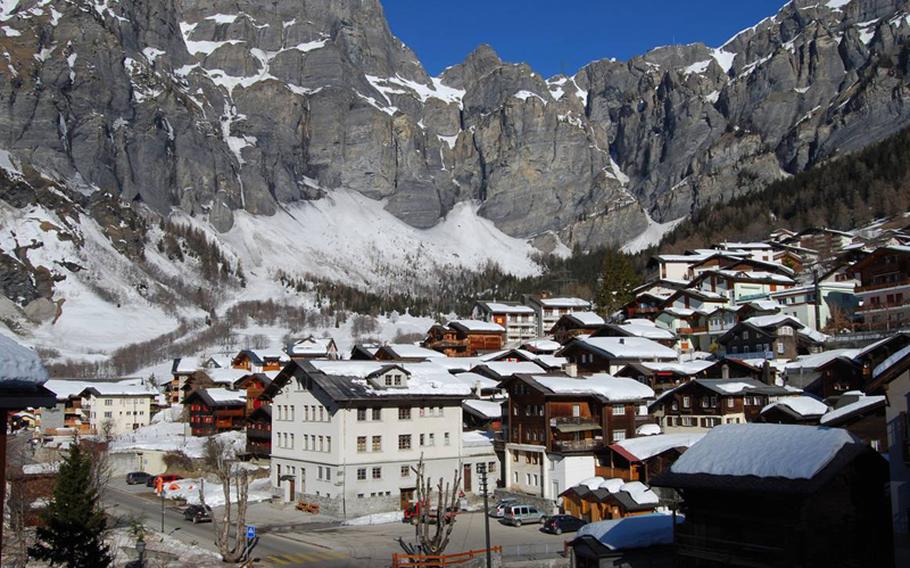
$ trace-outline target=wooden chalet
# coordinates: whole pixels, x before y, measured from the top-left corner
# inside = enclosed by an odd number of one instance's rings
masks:
[[[188,394],[184,402],[185,407],[189,409],[190,427],[193,436],[207,436],[229,431],[238,431],[243,429],[245,423],[246,407],[245,393],[241,391],[233,391],[222,388],[208,388],[195,390]]]
[[[850,356],[837,356],[816,368],[816,378],[801,388],[808,394],[811,394],[825,400],[838,397],[849,391],[863,390],[864,386],[862,375],[862,366]]]
[[[549,331],[549,334],[553,336],[554,340],[564,345],[574,338],[580,335],[591,335],[602,327],[605,323],[604,318],[593,312],[575,312],[561,316]]]
[[[651,389],[633,380],[610,377],[604,375],[580,379],[562,375],[538,375],[516,374],[504,380],[502,386],[509,392],[507,441],[514,444],[531,444],[545,447],[548,452],[567,453],[589,453],[607,443],[633,437],[638,426],[649,421],[646,410],[645,401],[654,395]]]
[[[702,375],[705,370],[713,366],[715,362],[703,360],[695,360],[676,363],[672,362],[663,363],[637,362],[629,363],[615,374],[615,376],[632,378],[650,386],[655,392],[660,393],[677,386],[691,379]]]
[[[251,373],[235,381],[233,385],[233,390],[245,392],[246,406],[246,415],[250,415],[257,409],[264,405],[268,407],[268,399],[262,397],[272,381],[272,377],[264,373]]]
[[[782,398],[765,406],[760,412],[759,421],[767,423],[817,425],[829,408],[824,402],[809,396],[792,396]]]
[[[273,353],[259,352],[252,350],[243,350],[235,356],[231,362],[231,367],[237,369],[243,369],[251,372],[274,371],[280,371],[283,367],[290,359],[287,354],[280,352]]]
[[[410,344],[388,344],[378,348],[373,357],[374,360],[383,361],[416,362],[422,362],[446,356],[437,351]]]
[[[373,360],[381,345],[371,344],[356,344],[352,349],[350,356],[350,360]]]
[[[910,326],[910,246],[890,246],[878,248],[853,265],[850,269],[860,281],[855,291],[862,305],[857,312],[862,318],[862,329],[871,330],[895,330]]]
[[[483,399],[475,399],[466,399],[462,402],[463,424],[465,431],[472,430],[481,430],[493,432],[497,432],[502,429],[503,421],[503,415],[502,406],[507,401],[500,399],[495,399],[491,400]]]
[[[246,452],[248,456],[255,458],[268,459],[271,454],[271,431],[272,417],[270,405],[262,405],[256,409],[246,417]]]
[[[169,403],[174,404],[181,402],[183,394],[183,388],[187,380],[198,372],[202,368],[197,357],[183,357],[173,359],[171,372],[172,378],[165,386],[165,396]]]
[[[751,424],[715,428],[679,458],[669,471],[652,480],[652,486],[673,488],[681,495],[684,520],[675,533],[677,567],[779,567],[828,568],[832,566],[894,566],[890,503],[887,496],[888,464],[876,451],[841,429],[797,425]],[[728,456],[719,463],[716,456]]]
[[[320,359],[336,360],[340,358],[337,346],[332,337],[318,338],[311,335],[307,337],[295,340],[287,346],[286,351],[290,359],[297,361]]]
[[[764,372],[762,367],[758,367],[736,358],[727,357],[716,361],[698,373],[698,378],[728,379],[732,377],[745,377],[757,380],[761,380]]]
[[[476,320],[453,320],[444,325],[438,324],[431,327],[422,345],[424,348],[436,350],[450,357],[472,357],[485,353],[498,351],[502,349],[505,343],[505,328],[496,323]]]
[[[564,513],[590,522],[617,519],[654,512],[659,502],[658,496],[640,481],[631,482],[620,479],[606,479],[596,476],[567,489],[559,495],[562,499],[562,508]]]
[[[703,433],[686,433],[682,434],[661,434],[631,438],[608,445],[596,451],[595,474],[607,478],[616,478],[628,481],[639,481],[646,483],[654,477],[666,471],[686,450],[703,437]]]
[[[658,418],[659,423],[664,431],[669,433],[709,429],[722,424],[738,424],[757,421],[762,408],[781,397],[791,396],[796,394],[786,388],[767,384],[749,378],[719,379],[704,379],[698,378],[689,381],[671,390],[665,392],[650,405],[651,414]]]
[[[571,567],[576,568],[600,568],[609,567],[638,568],[675,568],[674,547],[674,524],[678,525],[683,520],[676,516],[654,513],[596,522],[582,527],[571,541],[567,542],[567,550]]]
[[[664,327],[657,325],[650,320],[639,318],[626,319],[622,324],[607,323],[590,335],[590,337],[639,337],[651,340],[670,348],[674,347],[677,342],[677,337],[675,333]]]
[[[746,319],[721,336],[717,341],[726,355],[734,357],[764,359],[795,359],[800,353],[797,331],[805,327],[799,320],[791,316],[779,315],[772,316],[759,316]]]

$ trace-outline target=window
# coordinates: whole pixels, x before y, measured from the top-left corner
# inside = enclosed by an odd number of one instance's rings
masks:
[[[646,405],[640,405],[638,408],[637,414],[640,416],[647,416],[648,414],[648,406]]]
[[[319,451],[322,452],[324,451],[324,438],[323,436],[319,436],[318,438],[319,444]]]
[[[426,434],[422,433],[420,434],[419,435],[419,444],[421,447],[425,446],[425,435]]]
[[[398,442],[398,446],[400,450],[411,450],[411,434],[405,434],[403,435],[399,435]]]
[[[381,419],[381,408],[373,408],[372,411],[372,420],[376,421],[380,421]]]
[[[728,398],[726,402],[727,402],[727,408],[733,408],[734,406],[734,399],[732,398]]]
[[[304,421],[308,421],[310,420],[309,407],[310,406],[306,405],[304,407]]]
[[[356,412],[357,412],[357,421],[366,421],[367,409],[363,408],[358,408]]]
[[[411,420],[411,407],[400,407],[398,410],[398,416],[399,420]]]
[[[367,436],[357,436],[357,452],[360,453],[366,452]]]
[[[381,436],[373,436],[372,439],[372,451],[377,452],[381,451]]]
[[[381,479],[381,467],[373,467],[372,470],[372,479]]]
[[[290,435],[290,442],[289,447],[290,449],[294,449],[295,445],[295,435],[296,434],[292,433]]]
[[[104,402],[104,406],[113,406],[113,400],[111,399],[105,399]]]
[[[403,479],[404,478],[410,477],[410,466],[406,465],[402,465],[400,468],[400,475]]]
[[[104,414],[104,418],[112,418],[112,411],[105,411]]]
[[[358,481],[362,481],[366,479],[366,468],[358,468],[357,471],[357,479]]]
[[[326,436],[326,452],[330,452],[332,451],[331,444],[331,440],[332,442],[331,436]]]
[[[450,444],[450,434],[449,432],[445,432],[444,435],[444,444],[445,446],[449,446]]]
[[[683,399],[683,408],[690,408],[691,404],[691,401],[689,396],[684,396]]]
[[[323,468],[322,466],[318,466],[318,473],[317,477],[320,481],[321,480],[323,479]]]
[[[619,405],[613,405],[612,410],[614,416],[621,416],[625,415],[625,405],[617,404]]]
[[[303,443],[303,449],[305,450],[309,450],[310,448],[310,437],[308,434],[304,434]]]
[[[324,407],[320,406],[319,409],[319,421],[324,421]]]
[[[777,350],[778,354],[783,354],[784,352],[784,344],[782,341],[778,341],[777,344]]]
[[[326,481],[330,481],[331,479],[331,471],[327,466],[325,469],[325,479]]]
[[[431,446],[435,446],[435,434],[433,433],[429,433],[428,438],[428,445]]]
[[[623,431],[614,431],[613,434],[613,442],[616,442],[621,441],[626,439],[626,433]]]
[[[486,468],[487,473],[491,475],[495,475],[496,467],[496,462],[489,462],[487,465],[487,470]]]

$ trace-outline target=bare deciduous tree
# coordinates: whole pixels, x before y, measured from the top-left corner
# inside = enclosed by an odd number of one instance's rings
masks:
[[[225,504],[220,520],[212,519],[215,526],[215,543],[225,562],[242,562],[246,544],[246,533],[245,529],[249,481],[247,470],[238,467],[233,451],[223,439],[215,437],[209,437],[204,447],[203,464],[204,470],[215,476],[221,484],[224,492]],[[232,488],[237,500],[231,498]]]
[[[399,541],[406,553],[433,556],[442,555],[447,547],[455,524],[461,481],[460,471],[456,469],[451,483],[440,477],[435,487],[435,507],[433,480],[426,475],[422,456],[417,466],[412,468],[416,476],[416,542],[412,545],[403,541]]]

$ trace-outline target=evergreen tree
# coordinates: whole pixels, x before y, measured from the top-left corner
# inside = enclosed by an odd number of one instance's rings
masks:
[[[632,263],[627,255],[614,248],[605,251],[600,282],[595,299],[597,309],[604,318],[608,317],[634,298],[633,289],[641,283]]]
[[[37,544],[28,550],[29,557],[69,568],[100,568],[111,566],[113,560],[109,548],[102,539],[106,529],[106,518],[99,505],[99,498],[92,480],[92,459],[90,454],[82,448],[78,442],[74,442],[59,469],[51,502],[42,514],[43,525],[37,529]]]

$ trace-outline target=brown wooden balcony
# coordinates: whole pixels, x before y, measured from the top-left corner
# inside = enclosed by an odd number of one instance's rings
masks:
[[[862,286],[857,286],[855,289],[855,293],[867,292],[872,291],[889,288],[910,285],[910,278],[888,282],[884,282]]]
[[[591,451],[603,447],[604,444],[602,439],[589,438],[591,439],[573,440],[553,440],[552,445],[554,451],[569,452],[582,452]]]

